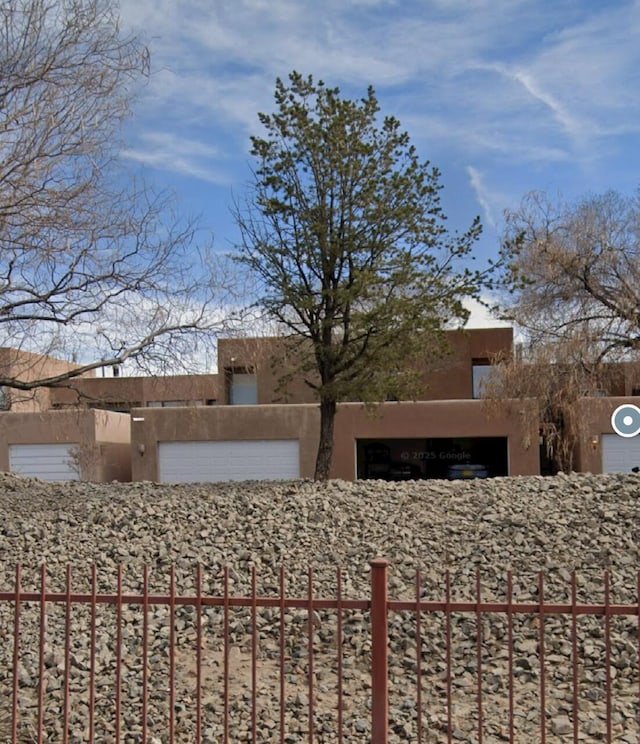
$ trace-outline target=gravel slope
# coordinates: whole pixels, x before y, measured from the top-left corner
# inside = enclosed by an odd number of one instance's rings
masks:
[[[515,600],[536,598],[537,571],[545,571],[547,597],[561,602],[568,597],[570,571],[577,570],[579,600],[603,602],[603,571],[610,573],[613,603],[637,602],[637,583],[640,566],[640,475],[576,476],[505,478],[471,482],[428,481],[399,483],[368,481],[315,484],[307,481],[193,485],[48,483],[0,474],[0,591],[13,586],[15,562],[23,565],[23,588],[37,588],[40,563],[47,562],[50,588],[63,590],[66,563],[73,564],[75,589],[88,587],[89,565],[96,563],[101,591],[114,591],[116,564],[124,564],[124,589],[140,590],[142,564],[149,564],[151,590],[165,592],[168,587],[168,566],[175,566],[179,592],[193,591],[195,564],[203,564],[204,591],[221,592],[222,566],[229,565],[233,593],[248,592],[250,566],[256,565],[259,593],[276,592],[279,566],[286,565],[288,594],[298,595],[306,590],[308,565],[314,568],[314,595],[335,596],[336,566],[342,566],[344,595],[358,599],[368,596],[369,560],[380,555],[390,560],[390,597],[407,599],[415,595],[415,571],[422,570],[424,596],[440,598],[444,595],[444,571],[450,570],[455,598],[473,597],[476,570],[481,572],[483,599],[504,598],[506,571],[513,571]],[[404,657],[392,662],[394,740],[415,740],[415,668],[409,657],[416,645],[404,615],[392,616],[392,650]],[[616,628],[615,653],[625,648],[629,663],[620,662],[617,682],[624,683],[616,723],[621,742],[638,743],[637,694],[637,619]],[[345,712],[345,734],[352,741],[367,741],[367,711],[357,711],[356,701],[366,698],[367,643],[350,641],[354,650],[353,713]],[[472,698],[456,706],[456,739],[473,741]],[[560,737],[568,710],[562,695],[547,706],[549,735]],[[504,620],[496,617],[487,624],[485,646],[488,651],[502,643]],[[442,711],[424,713],[430,732],[426,741],[444,741]],[[602,697],[598,691],[589,720],[595,741],[602,729]],[[473,653],[463,659],[461,650],[460,689],[475,679]],[[424,682],[426,692],[442,697],[442,669],[436,668]],[[279,733],[264,722],[278,718],[268,700],[260,719],[265,741]],[[33,684],[35,657],[22,663],[24,695]],[[318,740],[335,741],[331,715],[320,703],[318,717],[326,716],[326,730]],[[532,668],[522,692],[522,701],[536,695],[536,668]],[[457,626],[467,641],[476,637],[466,618],[461,618]],[[435,625],[433,648],[422,651],[425,661],[442,648]],[[500,724],[487,724],[488,741],[501,741]],[[367,633],[363,619],[355,616],[353,637]],[[295,717],[295,705],[305,705],[304,694],[299,691],[286,715]],[[584,693],[602,686],[594,671],[593,679],[586,678]],[[502,680],[498,688],[504,698],[504,673],[496,662],[492,673]],[[212,722],[203,740],[215,741],[220,733]],[[2,632],[10,633],[10,608],[5,606]],[[530,741],[532,721],[523,723],[523,741]],[[291,742],[308,735],[293,725]],[[193,735],[184,712],[184,742]],[[48,648],[60,648],[53,628]],[[82,741],[82,724],[77,724],[73,741]],[[76,640],[79,657],[86,651],[86,641]],[[237,724],[236,739],[241,740],[247,725]],[[26,619],[23,636],[36,632]],[[51,720],[56,716],[55,699],[51,704]],[[239,647],[247,641],[238,629]],[[266,658],[270,643],[265,625]],[[496,698],[496,711],[505,704]],[[166,741],[160,732],[154,742]],[[9,665],[0,658],[0,670]]]

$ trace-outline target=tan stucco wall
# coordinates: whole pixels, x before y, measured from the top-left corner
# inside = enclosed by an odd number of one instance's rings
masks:
[[[76,369],[77,365],[48,356],[6,347],[1,347],[0,352],[0,374],[25,382],[29,382],[66,373],[70,370]],[[16,412],[47,411],[50,407],[51,390],[43,388],[37,388],[27,391],[12,389],[8,391],[10,402],[10,410]]]
[[[341,404],[338,409],[334,435],[334,454],[330,477],[352,480],[356,474],[355,444],[357,439],[488,437],[508,437],[509,475],[539,474],[538,428],[530,404],[526,402],[506,402],[501,412],[489,411],[485,403],[479,400],[449,401],[402,402],[381,404],[371,415],[362,404]]]
[[[313,476],[319,432],[319,408],[314,405],[271,405],[266,406],[230,406],[152,409],[135,409],[132,413],[131,455],[133,480],[158,480],[158,443],[165,441],[182,441],[284,439],[300,439],[300,475],[304,478]]]
[[[110,412],[89,410],[70,410],[33,413],[18,413],[8,412],[0,413],[0,470],[7,471],[9,467],[9,444],[36,444],[67,443],[79,445],[84,479],[96,481],[130,480],[129,415]]]
[[[513,475],[539,474],[538,430],[528,403],[507,403],[500,414],[490,413],[482,401],[436,401],[408,403],[387,403],[379,406],[372,417],[361,404],[341,404],[338,408],[334,437],[334,455],[331,477],[352,480],[356,477],[356,440],[360,438],[465,437],[508,437],[509,473]],[[301,477],[313,477],[319,434],[319,408],[314,405],[268,405],[264,406],[225,406],[214,408],[136,409],[132,415],[132,480],[158,480],[158,441],[174,441],[272,439],[299,438],[301,456],[300,469]]]
[[[314,392],[299,376],[287,382],[283,390],[279,389],[279,379],[293,368],[292,357],[295,353],[290,342],[283,338],[275,337],[263,338],[240,338],[218,339],[219,401],[223,404],[229,404],[229,392],[230,374],[234,369],[237,373],[244,370],[254,372],[257,378],[257,404],[302,403],[314,404],[316,400]]]
[[[243,338],[239,339],[220,339],[218,343],[218,362],[220,374],[220,403],[228,403],[228,381],[225,377],[225,370],[242,369],[254,370],[257,375],[259,404],[267,404],[281,401],[291,403],[316,403],[313,391],[299,378],[287,384],[285,393],[276,392],[279,378],[291,368],[286,340],[281,338]],[[424,388],[418,399],[425,400],[472,399],[472,365],[474,359],[491,359],[497,354],[507,352],[512,348],[513,332],[511,328],[499,328],[475,329],[447,332],[446,337],[450,353],[439,359],[426,361],[427,369],[424,376]]]
[[[446,337],[450,352],[441,359],[433,361],[433,367],[424,375],[424,389],[419,400],[446,400],[471,399],[473,395],[473,380],[472,369],[474,360],[492,360],[496,355],[508,352],[512,347],[513,333],[511,328],[491,328],[487,329],[476,329],[448,332]]]
[[[203,375],[195,375],[120,377],[98,377],[91,379],[78,379],[70,382],[69,387],[51,390],[51,405],[56,407],[77,406],[89,407],[102,403],[132,403],[136,406],[145,405],[150,402],[163,401],[197,401],[203,404],[209,400],[218,400],[218,374]]]
[[[130,444],[131,436],[131,421],[129,415],[115,412],[94,409],[91,411],[94,421],[95,440],[98,442],[119,443]]]

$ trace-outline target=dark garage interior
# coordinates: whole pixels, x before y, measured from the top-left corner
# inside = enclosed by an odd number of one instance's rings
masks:
[[[363,439],[357,440],[357,478],[362,479],[382,479],[387,480],[481,478],[508,475],[508,446],[506,437],[465,437],[461,438]]]

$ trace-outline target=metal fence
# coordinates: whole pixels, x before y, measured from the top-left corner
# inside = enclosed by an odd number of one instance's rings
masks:
[[[370,596],[359,600],[345,597],[342,570],[336,570],[334,596],[315,597],[314,571],[308,570],[305,596],[288,597],[283,567],[269,593],[257,591],[256,569],[251,570],[248,594],[235,596],[228,567],[223,570],[221,593],[204,592],[202,568],[197,568],[193,593],[179,593],[173,568],[168,569],[168,593],[151,592],[148,567],[143,567],[139,592],[124,590],[122,566],[118,568],[114,589],[106,593],[94,566],[85,591],[78,591],[71,567],[67,567],[63,591],[50,591],[46,565],[41,566],[38,589],[25,591],[21,566],[16,567],[14,587],[0,593],[0,628],[5,644],[0,660],[0,741],[141,743],[261,741],[294,742],[455,742],[640,741],[640,572],[635,602],[613,603],[608,573],[602,577],[603,602],[595,605],[579,602],[577,576],[570,575],[566,602],[547,600],[544,574],[538,574],[529,601],[514,600],[514,579],[507,573],[502,600],[485,601],[479,573],[471,598],[454,600],[450,575],[444,574],[442,597],[429,599],[419,571],[411,597],[388,599],[389,568],[385,559],[372,560]]]

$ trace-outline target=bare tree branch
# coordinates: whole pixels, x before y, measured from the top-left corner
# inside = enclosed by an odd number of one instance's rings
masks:
[[[149,53],[139,38],[121,33],[115,6],[108,0],[6,0],[0,10],[0,345],[61,356],[79,363],[67,373],[30,380],[0,369],[0,384],[24,390],[40,385],[57,385],[66,378],[133,359],[140,365],[171,367],[192,359],[199,345],[208,344],[227,321],[224,308],[234,306],[234,275],[230,262],[213,254],[210,237],[198,235],[196,223],[175,213],[171,199],[128,177],[118,169],[121,125],[131,113],[131,103],[149,70]]]

